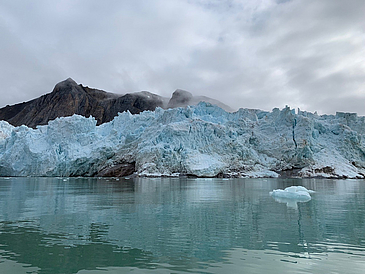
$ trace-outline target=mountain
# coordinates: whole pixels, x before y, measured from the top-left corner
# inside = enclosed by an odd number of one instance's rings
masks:
[[[27,102],[5,107],[0,109],[0,120],[4,120],[15,126],[25,125],[34,128],[38,125],[46,125],[48,121],[53,120],[59,117],[63,117],[70,116],[74,114],[78,114],[87,117],[92,116],[97,120],[97,124],[100,124],[111,121],[118,113],[128,110],[134,114],[147,110],[154,110],[157,106],[163,107],[163,98],[148,92],[143,92],[123,95],[119,95],[79,85],[69,77],[68,79],[57,84],[51,93],[42,96],[36,99]]]
[[[194,105],[202,101],[212,102],[230,111],[229,107],[213,99],[206,97],[195,97],[190,93],[186,91],[178,90],[174,92],[170,100],[155,94],[145,91],[121,95],[78,85],[73,79],[69,78],[57,84],[52,92],[30,101],[6,107],[0,109],[0,120],[6,121],[15,126],[25,125],[29,127],[34,128],[39,125],[45,125],[51,120],[61,117],[71,116],[77,114],[87,117],[91,116],[95,118],[98,125],[112,120],[120,113],[128,110],[131,114],[137,114],[146,110],[155,110],[157,106],[161,108]]]
[[[134,115],[128,112],[119,113],[112,121],[97,125],[97,121],[92,117],[86,118],[80,115],[58,118],[34,130],[25,126],[15,127],[4,121],[0,121],[0,176],[124,176],[132,174],[140,176],[177,176],[183,174],[204,177],[292,177],[365,178],[365,118],[352,113],[338,113],[334,115],[319,115],[301,111],[296,112],[288,107],[281,110],[275,108],[272,112],[244,109],[231,113],[209,103],[202,102],[195,106],[164,109],[158,108],[154,111],[145,111]],[[183,103],[184,98],[175,98],[171,104]]]
[[[186,107],[187,106],[197,105],[200,102],[207,102],[217,106],[223,109],[228,112],[233,112],[234,110],[230,107],[217,100],[204,96],[194,96],[189,92],[181,89],[177,89],[173,94],[171,98],[168,103],[166,108]]]

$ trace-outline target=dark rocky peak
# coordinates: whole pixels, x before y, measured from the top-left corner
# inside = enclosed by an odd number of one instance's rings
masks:
[[[69,77],[70,78],[68,78],[65,80],[60,82],[55,86],[60,85],[72,85],[76,86],[78,85],[73,79]]]
[[[68,97],[70,98],[81,97],[87,96],[87,92],[81,84],[79,85],[71,78],[69,78],[65,80],[56,84],[52,92],[48,94],[44,95],[47,96],[49,95],[49,98],[52,98],[52,100],[57,100],[54,98],[62,98],[64,99]],[[93,89],[90,90],[92,90],[91,95],[94,95]]]
[[[68,95],[70,94],[80,96],[85,96],[89,98],[89,99],[93,99],[99,101],[118,98],[120,95],[112,93],[107,92],[102,90],[91,88],[87,86],[83,86],[82,84],[78,84],[71,78],[69,78],[57,84],[56,85],[53,90],[51,94],[52,95]]]
[[[164,97],[145,91],[138,92],[121,95],[87,87],[76,83],[71,77],[55,85],[52,92],[30,101],[2,108],[0,108],[0,120],[5,120],[15,126],[25,125],[34,128],[38,125],[44,125],[58,117],[70,116],[74,114],[78,114],[86,117],[93,116],[97,121],[98,125],[112,120],[119,112],[130,111],[133,115],[148,110],[152,111],[159,107],[167,108],[184,107],[197,104],[201,101],[207,101],[225,107],[222,103],[207,97],[194,97],[191,93],[184,90],[178,89],[174,92],[170,100]]]
[[[58,92],[68,90],[68,91],[73,89],[79,87],[77,83],[71,78],[69,78],[65,80],[58,83],[54,88],[53,92]]]
[[[15,126],[25,125],[34,128],[38,125],[44,125],[58,117],[70,116],[74,114],[78,114],[87,117],[92,116],[97,120],[97,124],[100,124],[111,121],[119,112],[128,111],[134,114],[147,110],[155,110],[156,107],[163,107],[164,103],[162,97],[145,91],[122,95],[111,93],[77,84],[71,77],[57,84],[56,84],[52,92],[30,101],[0,109],[0,120],[5,120]]]
[[[176,89],[178,90],[175,90],[169,102],[168,103],[167,108],[185,107],[185,106],[189,105],[192,99],[193,99],[193,95],[189,92],[181,89]]]
[[[204,101],[220,107],[229,112],[233,112],[234,110],[228,106],[217,100],[204,96],[194,96],[189,92],[181,89],[177,89],[173,94],[170,100],[167,105],[167,108],[185,107],[189,105],[196,105],[200,102]]]

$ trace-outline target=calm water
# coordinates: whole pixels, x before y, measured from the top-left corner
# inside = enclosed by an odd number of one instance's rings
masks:
[[[0,178],[0,273],[72,273],[93,274],[128,273],[343,273],[365,273],[365,180],[317,180],[239,179],[132,179],[128,180],[67,178]],[[292,185],[302,185],[316,191],[311,201],[304,203],[294,203],[278,202],[269,196],[269,191]]]

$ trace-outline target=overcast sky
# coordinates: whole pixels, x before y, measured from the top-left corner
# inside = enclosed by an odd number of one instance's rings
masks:
[[[144,90],[168,97],[178,88],[187,90],[196,95],[205,95],[219,100],[236,109],[240,107],[270,110],[275,107],[282,108],[286,105],[304,110],[332,114],[337,111],[356,112],[365,116],[365,0],[147,0],[78,0],[60,1],[0,0],[0,107],[30,100],[52,91],[55,84],[69,77],[83,85],[121,94]]]

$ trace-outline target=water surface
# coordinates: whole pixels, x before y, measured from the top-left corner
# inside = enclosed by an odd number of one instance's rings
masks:
[[[223,179],[169,179],[165,178],[145,179],[25,178],[0,178],[0,273],[94,273],[231,273],[361,273],[365,268],[365,182],[361,180],[337,180]],[[299,184],[316,191],[311,200],[305,203],[277,202],[269,194],[270,190]]]

